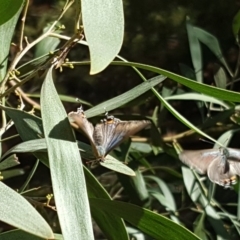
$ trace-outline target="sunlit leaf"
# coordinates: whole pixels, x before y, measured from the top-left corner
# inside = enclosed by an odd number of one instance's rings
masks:
[[[112,201],[101,199],[91,198],[90,201],[91,207],[100,208],[106,211],[111,212],[115,215],[117,215],[122,218],[148,235],[155,239],[167,240],[171,239],[172,240],[199,240],[199,238],[181,225],[175,223],[167,218],[153,212],[144,208],[132,204],[116,201]]]
[[[42,117],[46,142],[47,146],[54,195],[60,223],[64,238],[69,239],[79,239],[79,235],[83,239],[93,239],[93,235],[91,222],[90,211],[87,195],[86,186],[80,155],[78,149],[78,147],[65,111],[55,89],[52,78],[52,68],[50,68],[44,81],[41,92],[41,101]]]
[[[124,28],[124,24],[123,5],[122,0],[81,0],[82,8],[82,14],[84,30],[89,47],[90,52],[91,64],[91,68],[90,73],[95,74],[105,69],[116,56],[119,52],[122,45],[123,40]]]
[[[20,194],[8,187],[0,181],[1,200],[0,203],[0,220],[13,226],[30,233],[43,238],[52,239],[53,237],[53,233],[50,227],[44,219],[28,201],[23,198]]]

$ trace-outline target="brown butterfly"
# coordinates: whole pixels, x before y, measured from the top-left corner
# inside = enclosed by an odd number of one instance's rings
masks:
[[[146,120],[140,121],[123,121],[107,114],[105,119],[101,120],[101,122],[94,127],[87,119],[82,108],[79,108],[77,112],[72,112],[68,114],[70,121],[74,123],[80,129],[84,132],[89,139],[95,156],[97,160],[99,160],[103,162],[105,157],[108,153],[131,135],[133,135],[147,126],[150,125],[150,121]]]
[[[221,148],[217,149],[210,149],[191,151],[192,150],[187,150],[180,153],[179,158],[182,162],[189,166],[196,171],[201,174],[207,174],[209,178],[212,182],[216,183],[225,187],[229,187],[234,184],[236,184],[237,175],[240,176],[240,150],[236,149],[228,148]]]

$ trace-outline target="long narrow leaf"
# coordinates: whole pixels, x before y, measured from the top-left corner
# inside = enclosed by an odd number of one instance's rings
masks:
[[[190,50],[192,61],[195,71],[196,78],[198,82],[202,83],[202,76],[203,78],[202,69],[203,69],[202,64],[202,55],[200,43],[194,31],[193,25],[192,25],[188,19],[187,20],[186,24],[187,30],[188,38],[190,49]]]
[[[60,100],[53,84],[52,75],[52,71],[51,67],[47,74],[41,90],[41,98],[42,116],[45,136],[48,149],[48,154],[52,181],[56,205],[57,207],[60,224],[62,229],[63,237],[66,239],[93,239],[92,227],[85,180],[78,147],[65,111]]]
[[[102,103],[97,105],[94,107],[86,111],[85,113],[87,117],[92,117],[103,113],[107,110],[108,111],[110,111],[127,103],[141,95],[166,79],[166,77],[161,76],[157,76],[147,81],[142,83],[128,91],[120,95]]]
[[[50,227],[47,223],[42,217],[33,207],[33,206],[18,193],[5,185],[4,183],[0,182],[1,201],[0,202],[0,220],[13,226],[37,236],[44,238],[53,239],[53,233]]]
[[[187,229],[160,215],[148,210],[132,204],[116,201],[112,201],[101,199],[90,198],[91,207],[100,208],[106,211],[111,212],[121,217],[131,224],[155,239],[167,240],[171,239],[172,240],[199,240],[199,238],[188,230]]]
[[[2,24],[0,27],[0,50],[1,48],[0,55],[0,83],[5,75],[8,59],[9,51],[11,43],[12,38],[15,28],[17,22],[22,8],[23,0],[19,1],[21,0],[16,1],[12,0],[10,1],[1,1],[0,4],[0,13],[1,17],[0,24]],[[10,10],[13,13],[9,13]]]
[[[143,69],[163,75],[177,82],[190,88],[191,89],[204,94],[223,100],[236,102],[240,102],[240,93],[222,89],[216,87],[205,84],[200,83],[179,75],[160,68],[144,64],[137,63],[131,62],[125,62],[115,61],[111,64],[115,65],[132,66]]]

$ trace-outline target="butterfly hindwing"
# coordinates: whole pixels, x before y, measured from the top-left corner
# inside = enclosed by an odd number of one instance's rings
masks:
[[[208,176],[211,181],[218,184],[222,186],[228,187],[231,185],[236,183],[236,172],[233,166],[228,160],[226,164],[227,166],[227,171],[223,171],[223,167],[220,161],[222,160],[220,159],[216,158],[218,159],[213,160],[209,166],[208,169]]]

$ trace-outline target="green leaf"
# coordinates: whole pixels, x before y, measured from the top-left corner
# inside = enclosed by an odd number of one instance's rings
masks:
[[[202,190],[200,184],[198,184],[196,177],[193,173],[193,170],[191,170],[188,168],[183,166],[182,169],[182,173],[185,186],[188,193],[193,202],[196,202],[198,200],[202,193]]]
[[[120,173],[131,176],[135,176],[135,172],[130,168],[120,161],[116,159],[109,155],[108,154],[105,158],[104,162],[100,162],[100,165],[104,167]]]
[[[165,100],[189,100],[187,101],[192,100],[199,101],[208,102],[212,103],[217,104],[227,109],[231,108],[229,107],[232,107],[224,102],[212,97],[205,95],[197,93],[183,93],[185,94],[173,95],[175,96],[166,97]]]
[[[3,110],[4,109],[7,113],[14,121],[18,131],[22,139],[26,141],[14,147],[7,152],[4,157],[9,154],[14,152],[18,152],[27,151],[34,152],[34,155],[42,161],[45,165],[49,167],[48,159],[46,153],[35,152],[38,151],[46,151],[46,143],[45,139],[38,139],[38,134],[43,135],[42,130],[42,123],[41,119],[26,112],[6,107],[0,106]],[[109,239],[113,239],[113,236],[120,236],[124,240],[126,236],[126,231],[122,220],[118,217],[110,213],[109,214],[101,211],[101,209],[95,209],[92,214],[95,220],[99,226],[106,236],[110,236]],[[105,189],[101,186],[96,178],[84,167],[84,172],[86,179],[87,183],[87,187],[89,196],[97,197],[102,198],[110,198]],[[88,152],[91,151],[91,146],[78,141],[78,146],[84,151]],[[120,228],[121,234],[117,232]],[[113,226],[110,230],[109,226]],[[27,141],[31,139],[35,140]],[[110,225],[113,223],[115,225]]]
[[[146,181],[147,180],[151,180],[155,182],[158,186],[162,193],[164,197],[165,198],[163,202],[161,202],[162,204],[170,210],[174,212],[176,211],[176,204],[173,196],[166,183],[162,180],[161,179],[154,176],[152,176],[148,175],[150,176],[145,176]]]
[[[7,151],[1,158],[1,160],[5,158],[8,155],[14,153],[34,152],[47,152],[46,142],[45,139],[34,139],[36,140],[32,140],[26,141],[22,143],[16,145]],[[5,162],[6,160],[1,163],[0,164],[0,165]]]
[[[173,73],[167,72],[169,71],[164,70],[154,67],[148,65],[135,63],[125,62],[116,62],[120,65],[129,65],[142,68],[148,70],[159,73],[161,72],[165,75],[179,82],[187,83],[189,86],[189,81],[195,88],[195,84],[198,86],[205,86],[203,87],[207,89],[211,87],[204,84],[200,84],[194,81],[185,78]],[[157,89],[152,88],[152,90],[155,95],[168,110],[180,121],[184,124],[198,133],[203,136],[214,142],[216,142],[217,141],[202,131],[193,124],[190,122],[178,112],[155,90]],[[229,98],[229,95],[233,94],[235,96],[240,95],[240,94],[235,93],[230,91],[226,91],[232,93],[227,95]],[[217,89],[217,91],[221,91],[225,92],[226,90]],[[237,100],[240,101],[240,99]]]
[[[18,176],[23,175],[25,174],[25,170],[21,168],[14,168],[16,169],[6,170],[2,171],[1,174],[4,180]]]
[[[152,152],[152,148],[150,144],[149,143],[139,142],[131,142],[131,150],[135,150],[135,151],[144,153],[148,153]]]
[[[60,42],[61,41],[57,38],[53,37],[47,37],[42,40],[36,45],[35,58],[41,57],[50,52],[53,52],[57,47]],[[43,29],[43,33],[47,32],[51,25],[50,24]],[[61,31],[57,30],[56,33],[60,33]]]
[[[12,0],[4,1],[6,0],[1,0],[0,3],[0,20],[0,24],[2,24],[0,27],[0,47],[1,51],[0,52],[0,82],[2,81],[6,73],[8,58],[11,41],[15,28],[17,22],[21,11],[22,7],[23,0],[17,0],[19,1]],[[7,10],[11,11],[10,12],[9,14]]]
[[[34,152],[32,153],[41,152],[47,152],[47,148],[45,139],[36,139],[34,140],[26,141],[22,143],[16,145],[6,152],[0,159],[4,159],[7,155],[14,153]],[[109,155],[107,155],[104,162],[100,162],[100,166],[101,165],[106,168],[110,169],[117,172],[131,176],[135,176],[135,172],[130,168],[123,163]],[[84,158],[91,159],[93,155],[91,147],[89,145],[79,142],[78,141],[79,148],[83,151],[82,154]],[[2,166],[6,161],[6,160],[1,163],[0,164],[0,171]],[[6,165],[9,166],[9,164]]]
[[[49,239],[53,238],[53,233],[50,227],[40,214],[36,210],[32,205],[19,194],[1,182],[0,183],[1,200],[0,203],[0,220],[15,227],[40,237]]]
[[[216,86],[220,88],[226,89],[227,85],[227,80],[228,82],[227,76],[223,68],[221,67],[219,67],[218,71],[214,74],[214,78]]]
[[[128,240],[128,237],[123,220],[117,216],[113,214],[113,213],[97,207],[96,205],[91,205],[91,212],[94,219],[103,232],[107,240],[108,239],[116,240],[120,239],[124,240],[124,239]],[[104,188],[92,174],[87,168],[84,168],[84,173],[86,177],[88,194],[90,198],[94,198],[105,199],[111,200],[110,196]]]
[[[205,44],[215,55],[218,59],[225,67],[228,71],[231,76],[233,76],[233,74],[231,70],[230,70],[226,61],[223,55],[218,41],[216,37],[200,28],[196,27],[194,27],[194,31],[198,40]]]
[[[232,25],[232,28],[234,36],[237,42],[239,42],[239,35],[238,37],[240,26],[240,9],[234,17]]]
[[[204,223],[205,218],[205,214],[204,212],[198,216],[194,222],[194,233],[203,240],[208,240],[208,238],[206,234]]]
[[[81,0],[82,10],[82,14],[84,30],[89,47],[90,51],[91,67],[90,74],[95,74],[105,69],[116,56],[119,52],[123,42],[124,28],[124,24],[123,5],[122,0]]]
[[[136,176],[132,178],[127,177],[123,176],[118,176],[118,177],[121,182],[121,183],[131,200],[131,202],[142,204],[148,200],[149,198],[149,193],[146,185],[146,181],[145,181],[142,173],[138,168],[135,172]]]
[[[184,227],[162,216],[151,211],[132,204],[116,201],[111,201],[103,199],[89,198],[91,207],[100,208],[105,211],[110,212],[117,215],[150,236],[155,239],[167,240],[171,239],[172,240],[199,240],[199,238]]]
[[[0,21],[0,25],[4,24],[5,23],[9,20],[15,16],[13,15],[18,15],[18,13],[17,13],[22,7],[24,0],[5,0],[0,0],[0,17],[1,15]],[[1,34],[1,38],[3,37]]]
[[[203,69],[202,62],[202,53],[200,43],[195,33],[193,25],[190,22],[188,18],[186,23],[188,38],[189,42],[190,50],[192,61],[194,67],[196,78],[198,82],[202,83],[203,78],[202,69]]]
[[[235,102],[240,102],[240,93],[228,90],[221,89],[216,87],[194,81],[185,77],[183,77],[179,75],[160,68],[144,64],[137,63],[131,62],[125,62],[115,61],[111,63],[114,65],[132,66],[143,69],[163,75],[177,82],[190,88],[191,89],[204,94],[223,100]]]
[[[64,239],[94,239],[93,236],[91,219],[85,180],[80,156],[77,144],[66,113],[55,89],[52,78],[52,68],[50,68],[47,74],[42,87],[41,95],[42,118],[46,142],[48,150],[48,154],[52,181],[55,200],[58,211],[58,215]]]
[[[0,169],[1,171],[18,165],[21,163],[18,161],[18,159],[15,154],[10,156],[6,159],[5,160],[5,161],[0,162]]]
[[[21,78],[25,77],[30,74],[36,69],[40,67],[42,65],[47,62],[54,57],[52,53],[48,53],[46,54],[41,56],[37,58],[35,58],[19,66],[17,69],[21,74]],[[58,51],[57,49],[54,53]]]
[[[14,122],[18,132],[23,141],[26,141],[36,139],[43,135],[42,122],[42,120],[40,118],[28,113],[21,110],[18,110],[13,108],[5,107],[1,105],[0,104],[0,108],[4,110],[7,114]]]
[[[116,97],[112,98],[109,100],[97,105],[94,107],[86,111],[85,113],[88,118],[104,113],[106,111],[110,111],[121,106],[134,99],[141,95],[153,87],[160,83],[166,79],[166,77],[161,76],[157,76],[147,81],[142,83],[128,91]]]
[[[222,238],[223,239],[230,239],[229,235],[224,227],[224,223],[222,221],[220,216],[216,210],[211,206],[209,202],[206,198],[202,189],[202,188],[199,183],[200,182],[198,178],[197,179],[198,174],[194,175],[192,170],[189,169],[185,167],[182,167],[182,171],[184,180],[184,183],[189,195],[191,198],[193,202],[199,202],[201,205],[209,221],[214,229],[217,236]]]
[[[42,238],[38,237],[23,231],[19,230],[12,230],[0,234],[0,239],[3,240],[22,239],[20,240],[43,240]],[[58,234],[54,234],[54,239],[57,240],[63,240],[63,239],[62,235]]]

